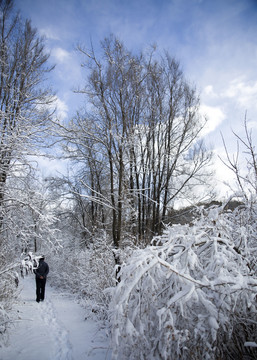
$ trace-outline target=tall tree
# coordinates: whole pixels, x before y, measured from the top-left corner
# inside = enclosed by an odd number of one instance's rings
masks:
[[[196,179],[200,182],[199,174],[204,175],[203,168],[210,158],[209,154],[199,141],[199,134],[205,123],[205,119],[201,119],[198,112],[199,100],[196,90],[186,82],[179,63],[167,54],[163,57],[153,49],[149,54],[134,55],[113,35],[101,42],[102,57],[97,57],[93,47],[88,51],[80,47],[79,50],[86,59],[85,65],[90,72],[83,92],[87,97],[87,110],[80,114],[74,119],[64,135],[67,142],[67,150],[71,157],[79,161],[86,175],[83,180],[85,186],[84,194],[91,201],[102,205],[111,210],[112,233],[114,244],[118,248],[126,231],[140,238],[148,238],[160,231],[168,210],[174,206],[174,200],[187,191]]]
[[[49,55],[45,51],[44,40],[38,36],[37,31],[31,25],[30,21],[23,21],[15,9],[13,0],[0,0],[0,255],[1,259],[0,266],[0,293],[5,295],[0,297],[0,309],[10,308],[10,304],[14,298],[13,293],[14,274],[12,269],[18,266],[16,260],[22,251],[31,250],[37,250],[49,238],[49,243],[55,238],[52,231],[55,218],[47,206],[44,192],[35,185],[33,167],[28,155],[36,154],[36,145],[41,147],[43,143],[43,136],[49,125],[49,115],[48,106],[53,100],[50,89],[44,86],[44,81],[48,73],[53,68],[48,66]],[[1,323],[5,325],[8,321],[3,320],[1,315]]]
[[[2,209],[5,195],[5,188],[7,180],[13,169],[17,170],[17,164],[21,165],[24,164],[24,158],[31,152],[32,146],[35,142],[42,142],[40,135],[45,130],[48,125],[48,112],[44,106],[48,104],[53,100],[50,90],[42,86],[46,74],[51,71],[52,67],[48,67],[47,63],[49,56],[45,51],[44,40],[38,36],[36,29],[32,28],[30,21],[23,22],[18,13],[15,12],[13,0],[0,0],[0,10],[1,14],[0,21],[0,209]],[[3,225],[1,219],[0,227]]]

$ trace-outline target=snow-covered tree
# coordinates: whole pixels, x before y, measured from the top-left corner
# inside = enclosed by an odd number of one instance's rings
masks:
[[[31,183],[26,182],[32,177],[28,175],[33,172],[33,167],[27,156],[36,154],[36,149],[42,146],[44,139],[43,135],[49,126],[49,105],[53,99],[50,90],[43,84],[46,76],[52,68],[48,66],[49,55],[45,50],[44,40],[38,35],[37,30],[33,28],[30,21],[24,21],[15,9],[13,0],[0,0],[0,255],[1,259],[0,268],[0,288],[1,298],[0,306],[6,308],[2,298],[6,295],[9,305],[12,291],[12,283],[10,279],[14,274],[11,270],[16,263],[25,243],[35,240],[40,234],[39,227],[42,219],[46,219],[46,214],[41,213],[40,202],[41,194],[37,197],[37,192],[30,188]]]
[[[28,178],[27,174],[32,170],[32,166],[28,160],[28,155],[35,154],[35,149],[42,145],[44,141],[42,136],[49,126],[49,113],[47,107],[53,99],[50,90],[43,85],[46,74],[53,69],[47,66],[49,56],[46,52],[43,39],[38,36],[37,30],[32,27],[30,21],[23,21],[19,14],[15,12],[13,0],[0,0],[0,10],[1,14],[0,21],[0,50],[1,54],[0,61],[0,175],[0,232],[4,231],[9,225],[5,224],[5,215],[9,211],[10,205],[15,203],[20,184]],[[17,207],[22,201],[18,196]],[[1,243],[5,240],[1,234]],[[19,190],[24,191],[24,187]]]
[[[108,288],[113,287],[115,283],[114,265],[114,259],[112,250],[111,241],[105,233],[101,231],[94,236],[93,242],[86,247],[74,247],[75,241],[78,241],[79,236],[77,233],[77,240],[75,234],[70,230],[70,237],[67,229],[61,233],[64,240],[61,247],[53,254],[49,254],[48,258],[51,265],[51,276],[49,280],[56,287],[75,295],[85,309],[87,317],[95,315],[102,319],[107,319],[107,315],[110,298],[110,294],[104,291]]]
[[[256,238],[256,228],[250,223],[241,221],[249,211],[246,207],[234,213],[224,213],[223,208],[214,207],[206,213],[202,208],[200,219],[196,220],[193,225],[179,225],[168,228],[161,237],[154,238],[152,245],[142,249],[135,250],[122,266],[120,273],[121,280],[114,291],[110,310],[112,325],[112,335],[113,355],[115,359],[220,359],[242,359],[245,354],[256,354],[254,348],[244,346],[246,342],[256,342],[257,325],[256,308],[257,284],[256,270],[248,257],[249,252],[256,258],[257,251]]]
[[[0,54],[0,146],[0,227],[3,227],[3,217],[2,213],[4,204],[6,200],[5,191],[7,179],[11,176],[15,176],[18,167],[28,166],[27,155],[33,153],[33,147],[35,150],[35,144],[42,145],[43,141],[42,135],[49,125],[49,115],[46,106],[50,104],[53,99],[50,90],[42,85],[47,73],[51,70],[47,64],[49,56],[46,52],[43,39],[39,37],[36,30],[31,25],[30,21],[23,22],[19,15],[15,13],[13,0],[1,0],[0,5]]]

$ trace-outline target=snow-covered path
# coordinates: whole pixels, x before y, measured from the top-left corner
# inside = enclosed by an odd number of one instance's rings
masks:
[[[35,300],[35,285],[34,276],[29,276],[20,282],[22,289],[20,298],[15,305],[13,311],[18,313],[18,321],[15,321],[12,329],[10,329],[10,335],[8,346],[0,349],[0,360],[33,360],[37,359],[52,360],[85,360],[89,359],[100,360],[111,359],[111,352],[108,346],[108,341],[103,330],[99,332],[98,324],[91,320],[85,320],[85,315],[83,310],[80,305],[75,302],[73,298],[58,292],[46,284],[46,298],[44,302],[38,303]]]

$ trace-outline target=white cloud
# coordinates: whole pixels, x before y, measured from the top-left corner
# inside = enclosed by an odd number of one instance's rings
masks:
[[[45,156],[33,156],[29,158],[36,163],[38,168],[42,173],[44,177],[57,175],[56,174],[58,173],[65,174],[67,170],[67,160],[59,159],[51,159]]]
[[[249,129],[253,129],[257,130],[257,121],[255,120],[256,121],[251,121],[251,120],[247,122],[247,128]]]
[[[234,173],[223,163],[224,160],[226,164],[227,158],[226,153],[224,148],[221,148],[214,150],[213,164],[213,168],[215,172],[214,177],[215,188],[217,192],[217,198],[219,199],[226,198],[232,194],[234,189],[235,192],[237,189]],[[233,156],[231,153],[228,155]]]
[[[68,58],[69,60],[70,54],[70,53],[64,49],[63,49],[59,47],[52,49],[51,54],[58,62],[65,62]]]
[[[61,39],[57,36],[56,31],[54,31],[49,27],[45,28],[43,28],[39,30],[39,32],[41,36],[45,36],[47,39],[54,40],[59,40]]]
[[[57,119],[62,121],[63,120],[67,118],[69,108],[68,107],[66,103],[59,98],[57,96],[54,103],[54,107],[56,110],[56,115]]]
[[[212,85],[207,85],[204,89],[204,94],[208,95],[207,96],[216,98],[218,95],[215,93]]]
[[[220,107],[216,106],[201,105],[200,110],[200,114],[204,116],[207,116],[208,120],[208,121],[205,127],[202,131],[202,136],[204,136],[215,130],[221,123],[225,120],[226,116]]]
[[[249,82],[251,81],[246,82],[241,79],[236,79],[232,81],[226,91],[224,91],[223,95],[231,99],[235,98],[237,100],[241,107],[245,108],[246,110],[249,109],[253,108],[257,109],[257,104],[256,100],[257,96],[257,81],[255,82]]]

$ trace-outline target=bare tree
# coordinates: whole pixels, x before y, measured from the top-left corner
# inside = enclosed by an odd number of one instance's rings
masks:
[[[224,146],[226,154],[226,160],[221,159],[224,164],[234,173],[236,179],[236,183],[239,190],[245,201],[250,201],[253,196],[256,196],[257,192],[257,156],[254,143],[252,137],[252,130],[248,128],[247,122],[247,118],[245,115],[244,123],[244,127],[245,137],[240,136],[233,131],[233,133],[237,140],[237,150],[235,154],[231,155],[229,153],[224,137],[222,136]],[[243,154],[245,155],[245,159],[241,159]]]
[[[139,239],[148,238],[161,231],[163,222],[167,215],[168,210],[174,206],[174,201],[187,192],[194,182],[201,181],[199,174],[204,175],[203,169],[210,159],[209,153],[205,150],[203,144],[199,142],[199,134],[205,123],[198,113],[199,99],[195,89],[186,82],[178,62],[167,54],[162,56],[153,48],[148,55],[142,54],[134,55],[113,35],[101,42],[102,57],[98,58],[92,46],[89,52],[79,46],[79,51],[85,59],[85,65],[89,72],[88,79],[84,88],[79,91],[85,94],[88,101],[87,111],[77,116],[63,133],[67,146],[67,156],[80,162],[80,169],[84,169],[84,195],[96,204],[100,204],[111,213],[113,243],[118,248],[126,233],[132,234]],[[106,223],[107,214],[103,219]]]
[[[141,136],[141,156],[139,176],[143,169],[147,169],[137,191],[142,196],[140,202],[142,206],[140,210],[142,219],[141,223],[144,227],[139,232],[143,234],[148,227],[154,235],[160,233],[162,224],[166,217],[168,209],[173,207],[174,201],[180,199],[182,194],[190,197],[189,192],[193,180],[204,174],[202,170],[209,161],[210,155],[199,140],[199,134],[205,124],[205,119],[201,119],[198,113],[199,103],[199,98],[194,88],[190,87],[184,78],[179,62],[167,54],[159,60],[148,63],[147,69],[146,90],[147,88],[145,113],[143,125],[144,130]],[[139,162],[136,155],[134,170]],[[206,182],[206,177],[202,177],[202,184]]]

